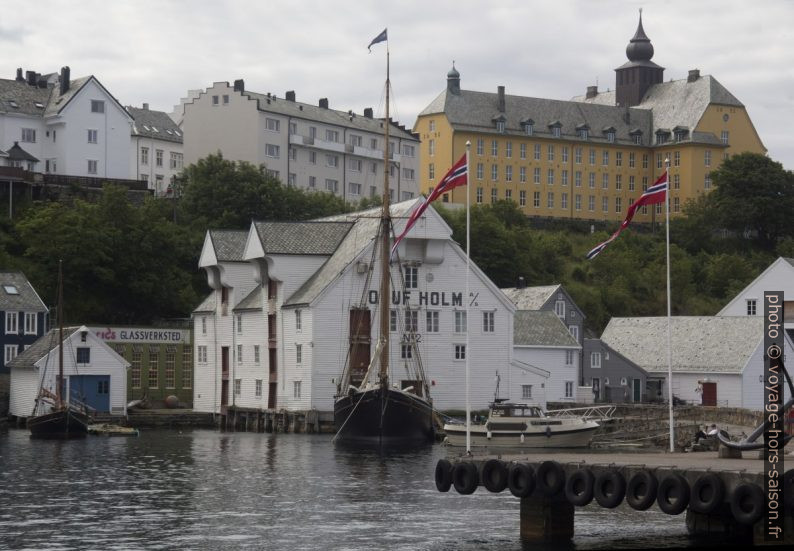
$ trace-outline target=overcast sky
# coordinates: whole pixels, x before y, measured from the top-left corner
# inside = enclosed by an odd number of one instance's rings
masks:
[[[790,136],[794,130],[794,1],[675,0],[647,2],[628,0],[508,0],[476,1],[458,0],[305,0],[39,0],[17,3],[0,18],[0,77],[14,79],[16,67],[48,74],[68,64],[73,78],[93,73],[122,104],[139,106],[147,101],[153,109],[170,111],[188,89],[205,88],[213,82],[244,78],[248,90],[283,96],[286,90],[296,90],[298,100],[310,103],[327,96],[332,108],[361,112],[371,106],[382,115],[385,49],[381,43],[368,55],[366,45],[388,26],[394,111],[401,122],[412,127],[417,114],[446,86],[446,74],[455,59],[463,89],[495,92],[499,84],[510,94],[568,100],[598,81],[600,90],[614,89],[614,69],[626,61],[625,49],[636,28],[639,7],[644,7],[643,25],[656,51],[653,61],[666,68],[665,80],[685,78],[690,68],[715,77],[745,105],[770,156],[794,170],[794,150]]]

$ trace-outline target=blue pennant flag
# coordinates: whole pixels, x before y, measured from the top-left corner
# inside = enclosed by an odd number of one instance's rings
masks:
[[[387,29],[384,29],[381,33],[372,40],[368,47],[368,51],[372,52],[371,51],[371,46],[377,43],[384,42],[382,41],[387,41]]]

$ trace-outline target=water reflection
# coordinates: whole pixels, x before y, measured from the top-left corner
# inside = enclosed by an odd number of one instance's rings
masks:
[[[518,500],[506,494],[492,495],[480,488],[473,496],[437,492],[433,483],[434,463],[448,451],[433,445],[414,452],[393,454],[335,446],[328,435],[280,435],[202,431],[143,431],[138,438],[91,437],[73,441],[30,441],[26,431],[13,429],[0,438],[0,548],[95,549],[337,549],[520,550]],[[687,544],[683,517],[668,517],[652,511],[636,512],[624,507],[609,511],[591,505],[577,511],[575,549],[608,549],[620,547],[657,547],[662,543],[677,545]]]

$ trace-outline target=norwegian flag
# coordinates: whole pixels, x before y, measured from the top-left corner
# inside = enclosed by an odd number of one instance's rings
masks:
[[[596,246],[587,253],[586,258],[591,259],[598,255],[607,245],[616,239],[619,235],[630,223],[637,209],[646,205],[662,203],[666,200],[668,185],[668,181],[667,172],[661,175],[657,181],[642,194],[633,204],[629,206],[626,217],[619,228],[614,232],[610,238]]]
[[[467,169],[466,154],[464,154],[451,168],[429,195],[425,199],[425,200],[414,209],[409,218],[402,233],[396,238],[390,253],[390,258],[392,257],[398,245],[414,225],[416,221],[424,212],[427,209],[428,205],[441,195],[456,187],[467,185]]]

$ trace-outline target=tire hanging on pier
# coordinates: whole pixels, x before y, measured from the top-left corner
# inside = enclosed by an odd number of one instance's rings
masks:
[[[715,473],[709,473],[698,479],[692,487],[689,505],[690,509],[696,513],[709,514],[715,511],[722,505],[725,495],[725,485],[721,478]]]
[[[534,491],[536,484],[535,473],[533,468],[529,464],[523,463],[514,463],[509,467],[508,474],[508,487],[510,491],[515,497],[522,498],[529,497]]]
[[[730,505],[731,511],[736,521],[744,525],[753,525],[763,516],[765,509],[765,498],[762,488],[753,484],[743,483],[736,487],[730,499]]]
[[[446,459],[440,459],[437,463],[435,469],[435,484],[439,492],[448,492],[452,484],[452,464]]]
[[[538,468],[536,478],[536,487],[541,494],[546,497],[552,497],[557,495],[564,489],[565,481],[565,473],[563,467],[557,461],[544,461]]]
[[[686,479],[681,475],[677,473],[673,473],[661,481],[658,489],[657,502],[661,510],[668,515],[677,515],[683,512],[689,503],[691,493],[689,485]]]
[[[460,462],[455,464],[452,470],[452,482],[456,490],[459,494],[468,495],[474,493],[479,483],[478,471],[476,465],[470,462]]]
[[[594,488],[594,496],[599,505],[605,508],[615,508],[623,501],[626,491],[626,483],[625,478],[619,471],[604,470],[596,478]]]
[[[508,472],[507,465],[503,461],[496,459],[490,459],[484,463],[481,472],[481,479],[486,489],[491,492],[496,493],[502,492],[507,487],[508,481]]]
[[[648,470],[641,470],[632,476],[628,483],[625,499],[629,506],[636,510],[644,511],[651,507],[656,500],[658,487],[658,481],[652,472]]]
[[[586,506],[593,500],[594,494],[594,486],[595,478],[591,470],[587,468],[582,468],[573,473],[566,481],[565,486],[565,496],[570,503],[576,506]]]

